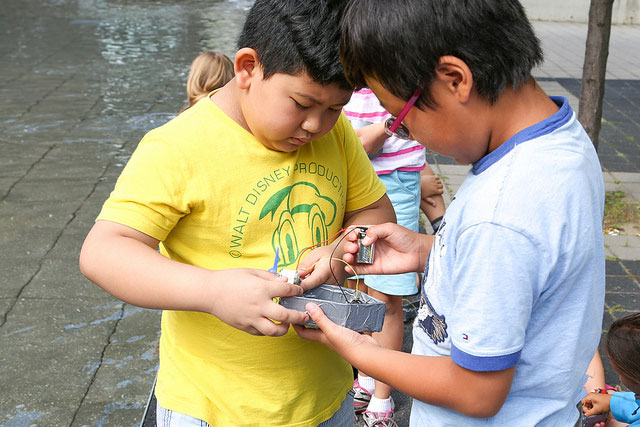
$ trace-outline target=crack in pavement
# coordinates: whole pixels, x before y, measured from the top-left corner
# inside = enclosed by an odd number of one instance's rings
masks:
[[[43,256],[41,257],[35,272],[31,276],[20,288],[17,294],[7,310],[0,318],[0,329],[5,324],[8,317],[11,313],[26,288],[40,272],[45,261],[50,253],[56,245],[68,227],[70,223],[74,221],[77,216],[79,211],[84,207],[86,203],[95,192],[97,187],[104,178],[109,168],[112,164],[114,160],[113,156],[104,167],[102,172],[95,181],[91,190],[85,197],[71,215],[70,219],[66,222]],[[39,163],[55,146],[54,144],[38,161]],[[6,202],[4,197],[0,202],[1,203]],[[34,165],[29,170],[33,169]],[[21,179],[24,178],[25,174]]]
[[[97,367],[94,371],[93,374],[81,399],[75,410],[70,423],[69,422],[69,426],[73,425],[82,406],[88,395],[103,364],[105,354],[108,348],[111,343],[113,335],[115,334],[118,327],[119,323],[124,317],[124,310],[126,305],[123,301],[120,305],[120,312],[118,317],[115,321],[112,329],[107,337],[107,341],[102,350],[100,355],[100,359]]]

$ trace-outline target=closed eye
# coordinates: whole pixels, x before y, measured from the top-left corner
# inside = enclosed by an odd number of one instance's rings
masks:
[[[295,103],[297,108],[298,108],[302,110],[306,110],[306,109],[310,108],[310,106],[306,106],[301,104],[293,98],[291,98]]]

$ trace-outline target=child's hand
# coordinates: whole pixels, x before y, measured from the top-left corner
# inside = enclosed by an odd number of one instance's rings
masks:
[[[336,243],[331,245],[319,247],[311,251],[303,258],[298,267],[300,275],[303,280],[301,286],[306,290],[308,290],[325,283],[342,285],[346,277],[344,270],[344,264],[339,261],[329,259],[334,249]],[[338,248],[332,256],[341,261],[343,250]],[[335,283],[337,278],[340,283]]]
[[[293,310],[287,309],[272,300],[276,297],[299,296],[304,290],[299,286],[287,283],[286,279],[266,271],[250,269],[230,269],[216,271],[216,283],[222,284],[223,289],[216,293],[217,299],[213,301],[210,313],[231,326],[254,335],[281,336],[287,333],[290,323],[305,323],[308,319],[306,314]]]
[[[300,337],[327,345],[330,348],[349,360],[349,354],[355,354],[358,346],[379,346],[378,342],[370,336],[361,334],[333,323],[315,303],[308,303],[305,308],[314,322],[318,325],[319,329],[311,328],[307,328],[301,325],[293,325],[293,327]]]
[[[421,176],[421,194],[420,207],[423,212],[427,213],[430,207],[437,207],[437,202],[431,196],[438,196],[443,194],[443,186],[442,182],[438,176],[434,174],[429,174],[423,173]]]
[[[366,237],[361,241],[365,246],[375,243],[373,264],[357,264],[358,240],[358,233],[349,233],[343,246],[344,254],[343,259],[348,263],[353,266],[358,274],[392,274],[423,271],[429,251],[433,241],[433,237],[417,233],[394,223],[387,223],[370,226],[366,232]]]
[[[597,414],[606,412],[610,410],[610,402],[611,396],[610,394],[606,394],[591,392],[582,400],[583,413],[587,416],[591,416]]]
[[[439,195],[443,194],[444,188],[441,179],[437,175],[433,174],[421,174],[421,196],[423,200],[431,196]]]

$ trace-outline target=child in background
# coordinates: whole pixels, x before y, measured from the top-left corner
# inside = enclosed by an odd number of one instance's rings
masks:
[[[444,189],[441,179],[433,172],[428,163],[425,162],[425,166],[421,173],[421,193],[420,208],[430,222],[434,234],[436,233],[442,221],[445,211],[445,204],[442,196]]]
[[[419,312],[414,324],[412,354],[387,349],[371,342],[372,338],[340,327],[329,321],[316,304],[307,304],[307,309],[320,330],[295,328],[301,336],[328,344],[357,368],[413,397],[411,426],[573,426],[580,415],[576,405],[582,396],[586,370],[600,338],[605,286],[602,222],[605,187],[596,151],[565,97],[548,97],[531,76],[531,70],[542,61],[542,50],[521,4],[515,0],[468,0],[463,3],[446,0],[351,0],[342,22],[341,57],[347,77],[357,86],[371,88],[385,109],[398,117],[388,126],[390,132],[402,130],[427,148],[472,167],[449,206],[436,236],[419,234],[395,224],[372,225],[367,230],[363,245],[375,244],[374,264],[355,264],[357,274],[385,274],[425,270]],[[346,235],[344,262],[353,263],[358,246],[354,236]]]
[[[421,172],[425,167],[425,149],[417,141],[388,135],[385,131],[385,121],[391,116],[380,104],[371,90],[366,87],[355,92],[343,110],[359,137],[379,178],[386,187],[388,196],[394,208],[397,223],[418,232],[421,197]],[[416,275],[412,273],[395,275],[379,276],[368,276],[364,277],[365,292],[385,303],[386,307],[385,319],[382,331],[372,334],[382,346],[400,351],[402,347],[404,327],[403,296],[417,293]],[[375,422],[381,425],[394,415],[394,405],[391,395],[391,387],[359,372],[354,382],[354,407],[356,414],[362,413],[366,425],[370,426]],[[440,195],[442,212],[430,218],[441,218],[444,213],[444,204]],[[430,190],[428,195],[433,196],[434,191]],[[433,183],[440,182],[437,176]]]
[[[586,417],[609,411],[616,421],[627,423],[632,426],[640,426],[640,376],[640,313],[636,313],[617,320],[612,323],[606,336],[606,349],[615,371],[619,374],[620,382],[632,392],[616,392],[609,394],[598,391],[589,393],[582,401],[583,411]],[[598,427],[605,427],[603,423]]]
[[[606,384],[604,367],[598,349],[588,366],[586,374],[587,379],[583,388],[587,393],[594,392],[606,393],[610,394],[617,391],[616,388]],[[609,418],[606,423],[606,427],[622,427],[628,424],[616,421],[615,419]],[[596,423],[593,424],[594,427],[604,427],[604,423]]]
[[[293,268],[305,248],[323,243],[352,223],[369,224],[395,220],[393,209],[352,127],[341,113],[353,90],[345,79],[338,55],[339,23],[344,5],[332,0],[255,0],[240,36],[234,62],[235,78],[172,120],[145,135],[123,171],[82,248],[79,265],[86,276],[117,298],[138,306],[163,310],[159,368],[156,389],[158,426],[172,425],[176,418],[218,426],[341,426],[353,423],[352,368],[344,359],[328,348],[299,338],[290,328],[290,323],[303,323],[309,318],[304,313],[286,309],[272,300],[276,297],[300,295],[303,289],[268,271],[279,253],[279,268]],[[313,251],[323,260],[335,250],[335,257],[343,257],[338,241]],[[328,274],[329,262],[320,262],[310,276]]]
[[[198,101],[203,98],[214,90],[223,86],[233,78],[234,74],[233,62],[223,53],[214,51],[205,51],[197,56],[191,63],[186,88],[188,105],[181,112],[191,107]]]

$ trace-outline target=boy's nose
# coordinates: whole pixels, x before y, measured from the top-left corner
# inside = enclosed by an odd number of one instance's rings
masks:
[[[301,127],[302,129],[311,134],[315,134],[321,131],[322,125],[321,117],[309,116],[302,122]]]

